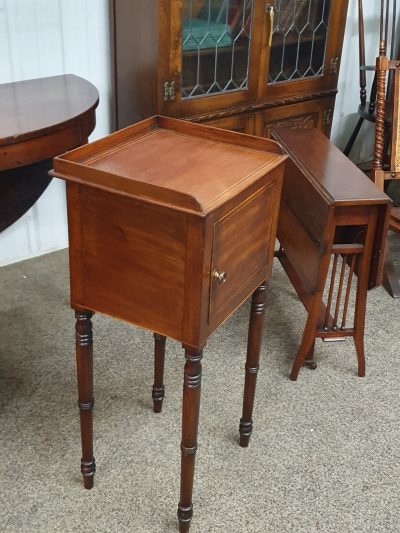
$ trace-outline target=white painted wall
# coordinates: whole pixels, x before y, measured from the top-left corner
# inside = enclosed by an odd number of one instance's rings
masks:
[[[100,103],[96,113],[97,125],[90,139],[100,138],[110,132],[111,79],[110,66],[108,0],[0,0],[0,83],[71,73],[78,75],[90,81],[98,88],[100,95]],[[64,183],[60,180],[54,179],[46,191],[30,211],[14,224],[0,234],[0,266],[66,247],[68,243]]]
[[[108,15],[108,0],[0,0],[0,83],[72,72],[91,81],[100,91],[100,103],[97,113],[97,126],[91,140],[104,136],[110,131],[111,86]],[[49,188],[30,211],[12,226],[0,234],[0,266],[67,246],[67,236],[64,183],[54,179]],[[356,112],[359,100],[357,0],[349,0],[349,6],[339,83],[339,89],[333,122],[332,139],[342,149],[357,119]],[[373,61],[378,45],[377,23],[380,0],[364,0],[367,57]],[[357,143],[352,155],[353,159],[362,160],[370,150],[368,143]]]

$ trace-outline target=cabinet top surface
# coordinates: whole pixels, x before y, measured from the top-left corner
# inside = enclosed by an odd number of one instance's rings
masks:
[[[291,157],[298,167],[315,187],[320,190],[321,194],[326,197],[328,204],[349,204],[353,203],[378,204],[390,203],[389,198],[360,170],[318,129],[299,130],[280,129],[273,132],[273,138],[277,140]]]
[[[92,187],[100,188],[128,196],[145,198],[186,210],[206,213],[233,197],[257,180],[261,178],[283,162],[285,158],[273,144],[260,145],[257,139],[242,135],[177,120],[156,117],[134,125],[101,140],[54,159],[54,174],[67,180],[76,181]],[[276,153],[266,152],[266,147],[274,149]]]
[[[66,123],[97,107],[99,97],[97,89],[88,81],[74,75],[62,75],[58,76],[22,81],[4,84],[0,84],[0,145],[4,145],[16,143],[46,134],[50,130],[62,127]]]

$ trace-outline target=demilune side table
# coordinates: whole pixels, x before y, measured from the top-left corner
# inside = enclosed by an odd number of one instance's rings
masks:
[[[90,82],[75,75],[62,75],[15,82],[0,85],[0,232],[7,228],[27,212],[39,198],[51,181],[48,171],[52,168],[52,157],[87,143],[89,137],[95,126],[95,112],[99,98],[98,91]]]
[[[165,338],[170,337],[181,342],[185,351],[182,421],[181,466],[181,491],[178,511],[180,532],[188,532],[192,515],[192,496],[200,401],[202,351],[210,334],[223,322],[252,294],[244,389],[243,412],[240,424],[240,444],[247,447],[252,429],[252,415],[264,317],[266,281],[271,273],[285,155],[274,141],[163,117],[153,117],[54,159],[53,175],[67,180],[67,191],[70,249],[71,304],[76,313],[76,350],[82,446],[81,469],[86,489],[93,486],[95,463],[93,455],[93,349],[91,317],[95,310],[155,332],[155,377],[153,390],[154,410],[160,412],[162,403]]]

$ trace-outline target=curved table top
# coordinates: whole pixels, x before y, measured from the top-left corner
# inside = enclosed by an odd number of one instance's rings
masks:
[[[0,85],[0,171],[30,164],[47,159],[85,143],[89,135],[93,131],[95,124],[95,109],[98,105],[99,95],[97,90],[90,82],[74,75],[63,75],[9,83]]]
[[[48,173],[52,165],[52,158],[86,143],[95,126],[95,110],[98,104],[99,96],[97,89],[89,82],[75,75],[57,76],[10,83],[0,85],[0,232],[16,221],[36,202],[51,180]]]

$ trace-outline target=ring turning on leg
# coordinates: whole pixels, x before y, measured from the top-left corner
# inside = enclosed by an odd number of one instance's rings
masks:
[[[202,351],[194,351],[186,347],[185,352],[186,361],[184,371],[182,419],[181,462],[181,477],[180,500],[177,511],[179,523],[179,529],[180,533],[186,533],[189,529],[193,511],[192,498],[195,462],[200,404],[201,383],[202,369],[201,361],[202,357]]]
[[[89,489],[93,487],[95,470],[95,460],[93,454],[93,408],[94,404],[93,391],[93,339],[91,318],[93,313],[89,311],[75,311],[76,325],[76,355],[78,387],[78,403],[80,411],[81,439],[82,447],[81,470],[85,488]]]
[[[266,285],[265,282],[253,293],[251,304],[247,349],[247,356],[245,368],[245,378],[243,402],[243,410],[239,428],[240,440],[240,446],[244,447],[248,446],[253,424],[252,415],[254,403],[257,375],[259,367],[259,362],[262,339],[266,296]]]
[[[164,379],[164,369],[165,353],[166,337],[156,333],[154,333],[155,344],[154,357],[154,383],[152,391],[153,404],[153,408],[154,412],[158,413],[162,411],[162,403],[164,398],[165,392],[163,381]]]

